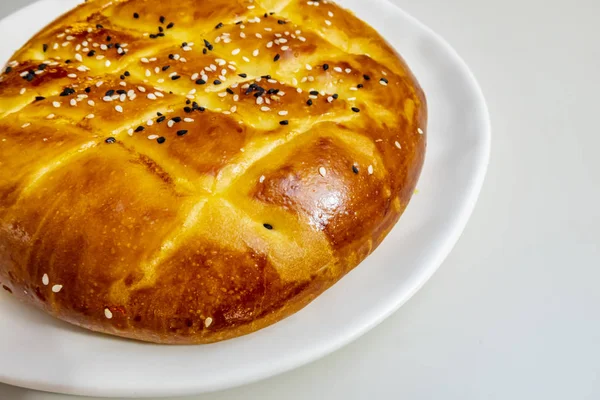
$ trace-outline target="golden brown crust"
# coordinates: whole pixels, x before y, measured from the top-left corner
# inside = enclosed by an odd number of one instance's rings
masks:
[[[372,28],[331,2],[294,0],[182,0],[175,2],[155,0],[93,0],[81,5],[45,28],[20,49],[0,76],[0,284],[11,293],[61,319],[97,331],[158,343],[207,343],[246,334],[273,323],[302,308],[347,273],[376,248],[397,221],[411,198],[423,163],[427,113],[424,95],[404,62]]]

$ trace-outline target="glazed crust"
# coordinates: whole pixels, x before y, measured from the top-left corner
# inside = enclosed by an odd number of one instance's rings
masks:
[[[5,290],[61,319],[92,330],[156,343],[208,343],[250,333],[285,318],[305,306],[357,265],[375,249],[398,220],[411,198],[423,163],[426,141],[426,100],[418,84],[401,57],[369,26],[332,2],[296,0],[92,0],[67,13],[42,30],[16,53],[0,77],[0,281]]]

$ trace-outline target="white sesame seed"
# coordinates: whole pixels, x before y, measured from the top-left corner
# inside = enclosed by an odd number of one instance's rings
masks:
[[[80,62],[84,61],[83,60],[82,56],[78,53],[75,54],[75,59]]]
[[[95,102],[92,100],[88,100],[88,105],[93,106],[91,107],[95,106]]]
[[[352,97],[347,99],[349,101],[355,101],[356,99],[356,97]]]
[[[298,88],[295,90],[299,93],[302,93],[304,91],[300,88]]]
[[[70,105],[74,107],[77,105],[77,101],[75,99],[71,99],[70,101]]]
[[[395,141],[395,146],[399,149],[401,149],[401,146],[399,142],[397,141]]]
[[[127,132],[129,136],[133,136],[134,131],[133,128],[129,128]]]
[[[235,113],[237,110],[237,105],[236,107],[235,105],[231,107],[230,110],[231,113]]]
[[[261,111],[265,112],[270,111],[270,108],[266,106],[262,106],[264,107],[261,107]]]
[[[92,119],[96,116],[93,114],[89,114],[85,117],[88,119]]]
[[[374,166],[370,165],[368,167],[368,174],[371,175],[372,175],[374,171],[373,172],[373,167]]]
[[[326,169],[324,167],[320,167],[319,170],[319,174],[324,177],[326,176]]]
[[[49,279],[48,274],[45,273],[42,278],[42,282],[46,287],[49,283]]]
[[[262,174],[260,178],[259,177],[259,182],[262,183],[264,182],[265,178],[264,174],[263,176]]]
[[[350,68],[346,68],[345,71],[347,74],[351,73],[352,70]]]
[[[171,128],[175,125],[175,121],[171,120],[170,119],[167,123],[167,125],[170,129]]]
[[[55,118],[55,114],[52,113],[50,114],[45,118],[47,119],[51,119]]]
[[[233,99],[236,103],[239,99],[239,95],[237,94],[235,94],[233,98]]]
[[[241,50],[238,48],[237,48],[233,50],[231,54],[234,55],[235,55],[239,54]]]
[[[60,292],[63,286],[64,285],[57,285],[59,284],[52,286],[52,292],[56,293]]]
[[[262,39],[262,35],[259,33],[255,33],[255,36],[260,39],[261,37]]]
[[[333,68],[334,70],[335,71],[340,73],[343,72],[343,71],[341,67],[335,67]]]
[[[118,84],[121,86],[126,87],[127,86],[126,82],[122,81]]]
[[[103,81],[99,81],[94,85],[99,88],[100,87],[102,86],[104,82]]]
[[[329,11],[328,10],[328,15],[329,17],[333,17],[334,16],[333,12]]]
[[[151,71],[148,69],[146,69],[145,74],[146,77],[150,77],[151,75]]]
[[[278,115],[283,116],[284,116],[288,114],[288,111],[284,110],[282,110],[278,112]]]
[[[219,94],[218,92],[218,97],[221,97],[222,98],[227,96],[227,92],[220,92]]]
[[[383,80],[380,80],[379,83],[384,86],[386,86],[389,84]]]
[[[423,133],[424,135],[424,131],[420,128],[419,129],[418,127],[417,132],[422,135]]]
[[[211,317],[208,317],[206,318],[204,323],[206,328],[207,328],[212,324],[213,320]]]
[[[289,46],[285,45],[287,46],[282,46],[281,49],[283,51],[287,51],[289,48]]]
[[[23,95],[26,91],[26,88],[21,88],[19,93],[21,94],[19,95]]]
[[[312,70],[312,66],[308,64],[305,65],[306,70]]]
[[[256,104],[258,105],[262,105],[264,102],[264,98],[261,96],[260,96],[256,98]]]
[[[147,92],[146,91],[145,87],[139,86],[137,87],[138,91],[139,91],[143,93]]]
[[[195,80],[194,81],[198,79],[199,75],[199,73],[195,73],[191,76],[191,80]]]
[[[77,75],[73,73],[69,74],[67,76],[72,79],[78,78],[77,77]]]
[[[268,42],[266,46],[267,48],[271,48],[273,45],[273,41],[269,41],[271,42]],[[26,76],[26,73],[25,74]]]
[[[259,50],[257,49],[255,49],[252,54],[255,58],[256,57],[259,55]]]
[[[184,118],[183,121],[186,122],[191,123],[189,122],[194,122],[194,119],[190,118]]]
[[[331,26],[332,25],[331,21],[327,20],[325,20],[326,25]]]
[[[24,123],[21,127],[21,128],[25,128],[31,125],[31,123],[27,122],[28,123]]]
[[[105,67],[108,67],[106,68],[110,67],[111,63],[110,60],[107,59],[105,62]]]
[[[301,36],[299,36],[298,39],[303,42],[306,42],[306,38],[305,38]]]
[[[154,134],[147,136],[147,139],[152,140],[154,140],[158,138],[159,136],[155,134]]]
[[[350,87],[349,91],[350,90],[352,91],[356,91],[359,89],[355,87]]]
[[[192,47],[188,46],[185,46],[181,49],[184,51],[192,51]]]
[[[52,104],[55,108],[60,108],[61,104],[61,103],[57,101],[53,101]]]
[[[107,319],[112,319],[113,315],[111,311],[107,308],[104,309],[104,314]]]
[[[148,99],[152,100],[156,100],[157,98],[153,93],[149,93],[147,96]]]
[[[112,101],[112,97],[108,96],[104,96],[103,99],[103,101],[108,102]]]
[[[118,105],[116,107],[115,105],[115,110],[120,113],[124,112],[123,111],[123,110],[122,106]]]
[[[242,58],[245,62],[249,63],[250,61],[250,59],[245,56],[242,57]]]

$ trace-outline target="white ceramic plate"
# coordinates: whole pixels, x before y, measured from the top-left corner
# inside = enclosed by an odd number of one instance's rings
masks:
[[[398,224],[376,252],[340,282],[299,313],[257,333],[220,343],[196,346],[164,346],[141,343],[92,333],[56,320],[5,295],[0,294],[0,382],[42,390],[75,394],[118,397],[184,395],[218,390],[259,380],[305,364],[336,350],[374,327],[408,300],[428,279],[443,261],[459,237],[473,209],[482,185],[489,157],[490,127],[488,114],[483,96],[469,69],[448,44],[426,27],[385,0],[341,0],[340,3],[374,26],[404,57],[416,75],[427,96],[430,116],[428,146],[425,165],[418,187],[419,191]],[[42,0],[0,21],[0,60],[4,61],[31,36],[56,17],[74,6],[79,0]]]

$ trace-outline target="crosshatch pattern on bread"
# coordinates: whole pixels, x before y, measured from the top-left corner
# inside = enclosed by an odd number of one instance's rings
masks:
[[[402,58],[374,30],[351,13],[328,1],[272,0],[89,0],[44,28],[14,55],[0,75],[0,285],[13,295],[61,319],[95,331],[160,343],[207,343],[243,335],[272,324],[301,309],[357,265],[377,247],[398,220],[412,196],[424,161],[427,111],[424,94]]]

